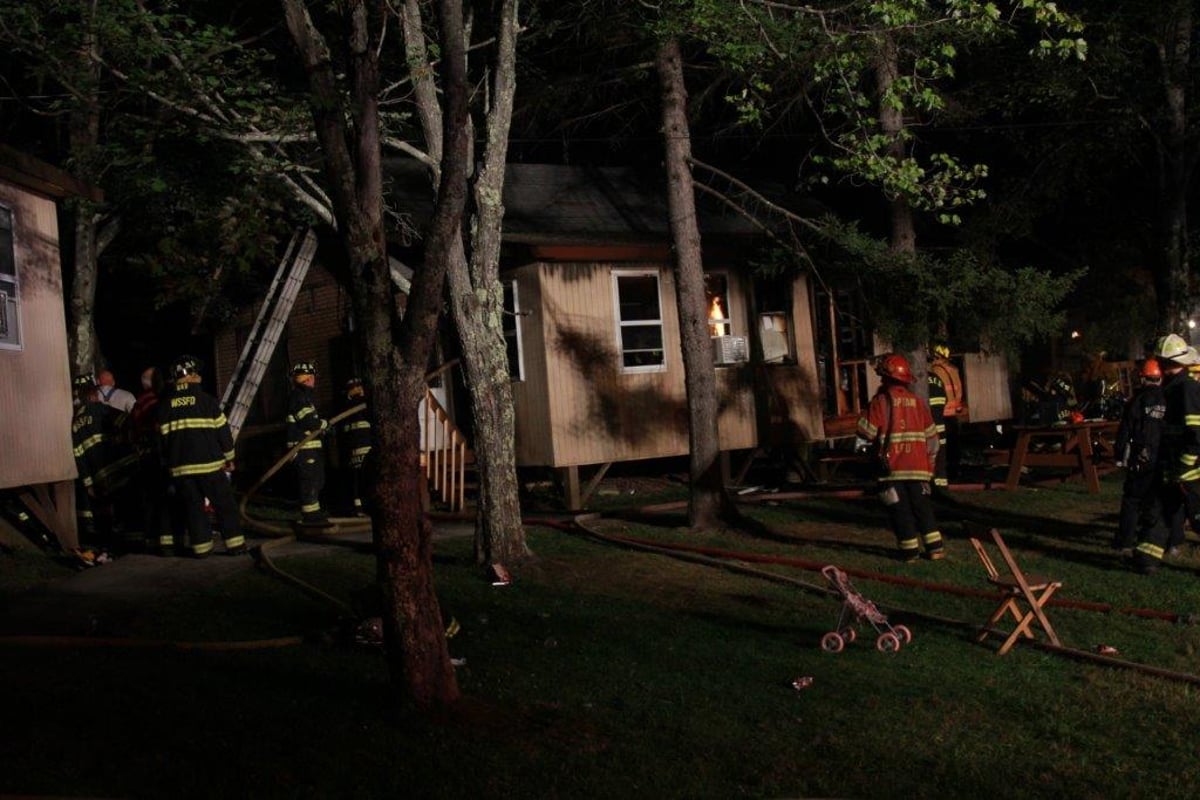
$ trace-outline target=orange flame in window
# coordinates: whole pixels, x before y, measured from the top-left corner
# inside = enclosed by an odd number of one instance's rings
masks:
[[[714,296],[711,303],[708,314],[710,333],[711,336],[720,336],[728,334],[728,323],[724,322],[715,322],[718,320],[726,320],[727,316],[722,307],[720,296]]]

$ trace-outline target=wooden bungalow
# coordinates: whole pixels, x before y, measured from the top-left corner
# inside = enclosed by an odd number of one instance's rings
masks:
[[[71,439],[72,395],[56,201],[74,195],[100,201],[103,195],[60,170],[0,144],[0,453],[0,489],[15,496],[25,508],[56,536],[63,547],[78,547],[74,505],[74,480],[77,475]]]
[[[610,463],[687,455],[688,422],[665,198],[660,177],[627,170],[513,163],[507,175],[502,273],[508,308],[506,332],[514,394],[518,466],[559,469],[573,508],[585,503],[590,487],[581,486],[581,468],[599,477]],[[764,279],[751,267],[760,232],[739,216],[701,205],[699,213],[710,329],[720,406],[718,425],[722,451],[748,455],[763,447],[821,443],[852,435],[853,423],[878,384],[869,364],[882,347],[861,323],[850,292],[825,292],[808,274]],[[344,323],[332,325],[330,312],[347,313],[348,305],[324,271],[313,267],[310,302],[297,304],[286,335],[290,354],[336,365]],[[1000,360],[975,353],[960,355],[973,421],[1011,417],[1007,374]],[[236,339],[228,332],[217,339],[218,375],[237,358]],[[419,196],[406,199],[405,209],[428,208]],[[395,168],[403,178],[408,167]]]

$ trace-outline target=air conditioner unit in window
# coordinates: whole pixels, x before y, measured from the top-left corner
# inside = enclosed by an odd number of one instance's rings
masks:
[[[726,335],[722,336],[711,337],[714,365],[724,365],[747,362],[749,358],[747,338],[743,336]]]

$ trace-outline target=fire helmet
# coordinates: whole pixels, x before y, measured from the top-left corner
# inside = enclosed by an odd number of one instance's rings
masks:
[[[73,388],[77,391],[92,389],[96,386],[95,376],[91,373],[84,373],[74,377],[72,381]]]
[[[317,373],[315,363],[308,361],[301,361],[296,363],[292,366],[291,373],[293,377],[312,375],[314,377]]]
[[[187,355],[182,355],[173,362],[170,368],[171,375],[176,380],[182,379],[189,376],[195,375],[199,375],[201,368],[201,363],[199,359],[193,356]]]
[[[1194,347],[1189,346],[1183,338],[1176,334],[1169,334],[1158,339],[1154,348],[1154,355],[1157,359],[1170,361],[1177,365],[1188,366],[1200,364],[1200,355]]]
[[[912,384],[914,379],[909,362],[905,357],[897,353],[890,353],[883,356],[877,363],[875,370],[877,374],[883,378],[906,384]]]
[[[1156,358],[1148,358],[1143,361],[1139,374],[1142,379],[1147,380],[1161,380],[1163,376],[1160,366]]]
[[[932,350],[933,355],[938,358],[947,359],[949,358],[951,352],[949,346],[943,342],[938,342],[933,345]]]

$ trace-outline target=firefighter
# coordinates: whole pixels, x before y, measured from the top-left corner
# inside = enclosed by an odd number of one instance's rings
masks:
[[[879,477],[879,496],[885,506],[898,542],[900,559],[911,562],[923,553],[929,560],[938,560],[944,557],[944,543],[933,510],[931,499],[933,466],[939,446],[937,432],[929,406],[909,389],[914,379],[908,360],[894,353],[883,356],[876,365],[876,372],[884,381],[868,406],[866,414],[858,420],[856,429],[861,445],[873,450],[882,457],[886,472]]]
[[[1155,483],[1161,476],[1155,471],[1166,407],[1162,386],[1163,373],[1156,358],[1146,358],[1139,369],[1141,388],[1127,403],[1116,435],[1115,446],[1118,466],[1126,468],[1126,477],[1123,485],[1118,528],[1112,544],[1113,549],[1123,550],[1136,545],[1140,520],[1146,517],[1149,498],[1155,489]]]
[[[959,416],[963,409],[963,396],[961,375],[957,367],[949,360],[950,350],[947,344],[940,342],[933,344],[930,353],[931,358],[927,378],[930,408],[938,434],[939,446],[935,466],[934,486],[948,487],[950,473],[957,473],[957,459]]]
[[[118,423],[119,412],[101,402],[93,374],[83,374],[73,379],[75,409],[72,420],[73,453],[78,473],[76,509],[82,538],[96,544],[110,545],[118,527],[118,506],[123,491],[127,488],[136,464],[136,456],[122,446]]]
[[[363,467],[372,447],[371,425],[365,405],[365,390],[362,380],[352,376],[345,385],[345,405],[348,410],[359,405],[363,407],[345,417],[339,426],[338,435],[348,472],[347,493],[352,513],[357,516],[363,515],[363,505],[361,497],[363,482]]]
[[[159,368],[151,366],[146,368],[141,375],[142,390],[129,413],[130,438],[138,457],[138,480],[143,524],[148,548],[168,555],[174,548],[174,523],[169,502],[171,483],[163,464],[159,446],[158,419],[159,400],[164,388]]]
[[[1140,531],[1139,540],[1133,554],[1133,568],[1141,574],[1151,574],[1157,570],[1171,544],[1180,542],[1187,508],[1200,507],[1200,384],[1186,368],[1200,363],[1200,354],[1176,333],[1161,337],[1156,343],[1154,353],[1163,374],[1163,390],[1165,410],[1155,475],[1156,489],[1151,497],[1147,525]]]
[[[205,509],[206,497],[215,511],[227,554],[234,555],[246,552],[245,539],[241,532],[238,510],[228,473],[234,470],[234,441],[225,416],[217,400],[201,389],[200,361],[193,356],[181,356],[169,367],[172,382],[158,404],[157,415],[160,452],[182,510],[189,541],[186,552],[197,559],[208,556],[214,548],[212,527]]]
[[[293,387],[288,400],[287,427],[288,447],[293,448],[312,432],[328,430],[328,423],[321,418],[315,405],[314,390],[316,379],[316,367],[312,362],[302,361],[292,366]],[[299,488],[301,512],[301,524],[322,526],[329,524],[329,517],[321,505],[320,497],[325,481],[325,462],[322,439],[317,436],[303,443],[294,458]]]

